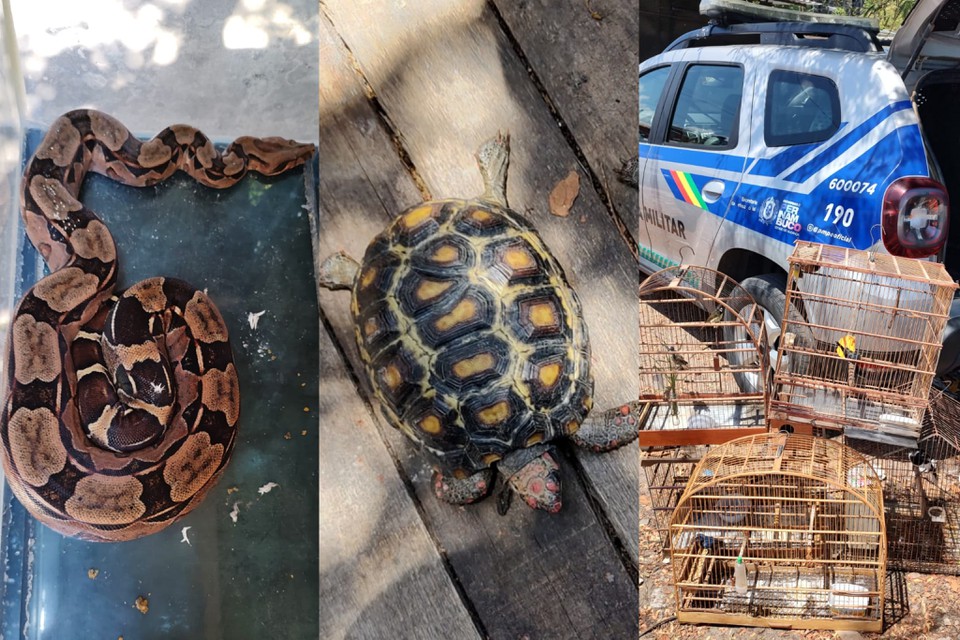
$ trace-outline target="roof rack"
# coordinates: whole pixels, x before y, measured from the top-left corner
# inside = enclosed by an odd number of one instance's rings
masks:
[[[700,13],[715,23],[725,26],[744,23],[793,22],[805,22],[852,26],[876,33],[879,29],[879,22],[874,18],[854,17],[830,13],[798,10],[790,7],[803,6],[822,9],[824,5],[813,0],[792,0],[788,1],[774,0],[747,1],[743,0],[701,0],[699,7]]]
[[[728,26],[712,24],[683,35],[668,46],[666,51],[709,46],[755,44],[770,44],[782,46],[797,46],[834,49],[855,52],[874,52],[883,50],[874,32],[860,27],[845,25],[803,22],[776,22],[770,23],[735,24]]]

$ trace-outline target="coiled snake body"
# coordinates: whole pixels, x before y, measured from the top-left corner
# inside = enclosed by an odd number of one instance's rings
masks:
[[[91,170],[130,186],[151,186],[182,170],[204,185],[221,189],[235,184],[249,170],[272,176],[305,163],[314,147],[278,138],[238,138],[222,153],[198,130],[181,124],[169,127],[147,142],[138,141],[118,120],[94,110],[78,110],[56,120],[25,168],[21,191],[21,208],[27,234],[52,271],[25,294],[12,318],[0,428],[0,460],[13,493],[35,518],[63,534],[98,541],[128,540],[160,530],[196,506],[224,470],[233,449],[239,412],[239,386],[224,321],[209,297],[178,279],[157,277],[135,284],[117,298],[113,292],[117,278],[116,246],[108,228],[77,199],[85,174]]]

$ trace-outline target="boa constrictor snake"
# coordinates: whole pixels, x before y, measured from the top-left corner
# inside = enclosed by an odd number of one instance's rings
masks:
[[[224,321],[209,297],[180,280],[160,277],[138,282],[118,297],[113,294],[117,279],[117,253],[113,238],[101,220],[77,199],[86,172],[93,171],[132,187],[152,186],[181,170],[204,185],[220,189],[236,184],[248,170],[272,176],[305,163],[314,151],[313,146],[279,138],[238,138],[222,153],[197,129],[182,124],[168,127],[147,142],[138,141],[119,121],[98,111],[78,109],[56,120],[25,167],[21,190],[21,210],[27,234],[51,271],[24,295],[12,317],[0,427],[0,459],[11,491],[35,518],[62,534],[98,541],[128,540],[158,531],[197,506],[225,468],[235,444],[239,411],[239,385]]]

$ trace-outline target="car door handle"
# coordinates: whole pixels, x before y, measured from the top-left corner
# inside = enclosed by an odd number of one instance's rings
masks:
[[[704,200],[709,203],[715,203],[722,195],[725,188],[725,182],[718,180],[712,180],[705,185],[701,191]]]

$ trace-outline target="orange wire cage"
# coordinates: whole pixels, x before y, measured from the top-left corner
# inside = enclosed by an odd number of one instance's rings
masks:
[[[716,444],[747,434],[766,431],[766,404],[768,357],[762,314],[752,297],[734,280],[716,271],[698,266],[679,266],[660,271],[646,278],[640,287],[639,332],[640,358],[639,399],[650,407],[640,433],[640,447]]]
[[[695,469],[670,521],[670,543],[678,621],[690,623],[881,631],[883,620],[887,544],[882,487],[878,475],[867,459],[838,441],[798,434],[768,433],[743,437],[709,449]]]
[[[770,408],[772,426],[790,424],[792,428],[820,433],[842,430],[847,436],[905,445],[917,442],[941,347],[941,337],[956,286],[940,263],[898,257],[887,254],[798,241],[790,259],[785,311]]]

